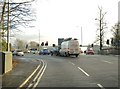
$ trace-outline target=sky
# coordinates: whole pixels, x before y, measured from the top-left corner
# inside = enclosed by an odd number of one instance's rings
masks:
[[[112,25],[113,26],[118,20],[118,1],[120,0],[36,0],[33,4],[32,8],[33,7],[35,9],[36,13],[36,21],[31,24],[36,26],[33,28],[22,28],[24,27],[18,28],[22,31],[16,34],[14,38],[11,38],[11,42],[12,41],[17,38],[20,39],[25,40],[29,41],[27,42],[34,41],[39,42],[39,36],[40,38],[40,43],[48,41],[50,45],[54,43],[57,44],[58,38],[67,38],[69,37],[76,38],[79,40],[80,44],[85,45],[92,44],[96,39],[96,32],[99,27],[98,28],[99,21],[94,19],[99,18],[99,11],[98,6],[102,6],[103,10],[103,12],[107,12],[106,16],[105,14],[105,19],[108,28],[104,31],[106,32],[105,36],[105,40],[108,39],[110,39],[112,37],[111,30],[110,30]],[[81,39],[81,28],[82,30],[82,42]]]

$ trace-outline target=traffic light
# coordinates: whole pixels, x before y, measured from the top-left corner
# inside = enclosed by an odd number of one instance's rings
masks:
[[[109,45],[109,39],[107,39],[106,44]]]
[[[43,43],[42,41],[41,46],[44,46],[44,42]]]
[[[55,47],[55,44],[53,44],[53,47]]]
[[[92,47],[95,45],[91,44],[91,48]]]
[[[45,46],[48,46],[48,41],[46,41]]]

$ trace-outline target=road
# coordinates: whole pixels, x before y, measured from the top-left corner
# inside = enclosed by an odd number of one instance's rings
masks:
[[[23,57],[20,58],[23,60],[36,59],[40,60],[42,59],[47,65],[46,69],[44,73],[40,79],[38,85],[37,83],[37,87],[91,87],[91,88],[95,87],[99,89],[110,89],[110,87],[116,89],[118,89],[114,87],[118,87],[118,58],[117,56],[113,56],[95,55],[80,55],[78,58],[74,57],[66,57],[52,56],[48,55],[28,54]]]

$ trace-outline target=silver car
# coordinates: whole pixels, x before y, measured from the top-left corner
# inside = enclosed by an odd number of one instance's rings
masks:
[[[16,56],[14,55],[19,56],[24,56],[24,52],[21,50],[16,50],[13,52],[13,56]]]

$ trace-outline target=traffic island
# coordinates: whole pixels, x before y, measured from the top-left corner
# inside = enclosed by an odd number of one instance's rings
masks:
[[[3,74],[4,74],[12,70],[12,53],[10,52],[0,52],[0,89],[2,88],[2,78]]]
[[[13,67],[12,71],[11,71],[7,73],[2,76],[2,88],[4,89],[5,88],[9,88],[16,89],[30,76],[37,67],[38,66],[38,62],[36,59],[34,62],[31,60],[28,61],[22,60],[18,58],[13,58],[13,63],[12,61],[13,65],[12,63]]]
[[[0,74],[2,75],[12,70],[12,53],[10,52],[0,52]]]

